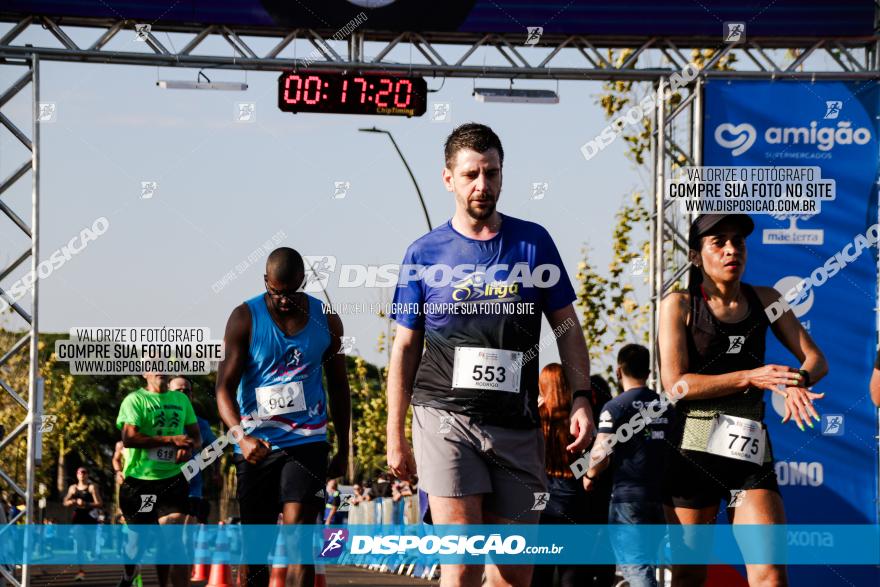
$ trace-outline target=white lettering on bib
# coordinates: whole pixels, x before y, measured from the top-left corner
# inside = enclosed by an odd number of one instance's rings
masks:
[[[754,463],[759,465],[763,464],[766,445],[766,432],[762,423],[744,418],[721,414],[712,422],[707,448],[707,452],[721,456]]]
[[[509,351],[500,349],[465,347],[455,347],[452,386],[456,388],[474,388],[484,390],[502,391],[512,393],[520,393],[520,370],[523,353],[516,351]]]
[[[291,382],[263,387],[255,388],[258,407],[258,416],[263,418],[290,413],[307,411],[302,382],[293,381]]]

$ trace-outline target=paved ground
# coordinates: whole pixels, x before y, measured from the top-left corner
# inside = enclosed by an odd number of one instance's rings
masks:
[[[86,579],[81,582],[74,582],[76,567],[48,566],[36,566],[32,582],[33,587],[115,587],[121,575],[121,568],[114,566],[86,566]],[[429,581],[379,573],[354,567],[327,567],[327,585],[368,586],[416,586],[427,587],[439,584]],[[154,567],[148,567],[143,574],[143,587],[152,587],[158,585]],[[192,584],[196,586],[205,585],[200,582]]]

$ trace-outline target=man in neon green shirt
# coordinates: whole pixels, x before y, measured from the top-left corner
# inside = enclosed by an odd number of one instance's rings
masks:
[[[201,440],[196,417],[189,399],[181,392],[168,390],[168,375],[156,373],[145,373],[146,386],[127,395],[122,403],[116,423],[122,432],[122,440],[125,450],[124,480],[120,489],[120,506],[128,524],[183,524],[187,513],[189,484],[181,472],[182,464],[190,458],[192,451],[201,450]],[[174,587],[188,586],[190,573],[188,565],[157,565],[160,587],[166,587],[169,579]],[[138,573],[137,564],[127,565],[119,587],[130,587]]]

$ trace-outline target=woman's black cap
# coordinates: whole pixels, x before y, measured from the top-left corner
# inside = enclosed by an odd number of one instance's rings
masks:
[[[742,236],[746,237],[752,233],[755,227],[754,223],[748,215],[742,214],[700,214],[692,223],[690,227],[688,242],[690,248],[695,250],[699,249],[700,238],[705,235],[710,233],[711,229],[723,221],[729,219],[734,219],[741,229]]]

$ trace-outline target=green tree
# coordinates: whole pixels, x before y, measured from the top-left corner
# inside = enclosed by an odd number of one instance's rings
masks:
[[[648,261],[651,255],[651,244],[646,238],[636,239],[639,234],[647,235],[650,231],[650,212],[641,193],[633,192],[622,204],[616,215],[616,222],[612,237],[612,259],[606,274],[600,274],[590,264],[586,248],[577,276],[579,289],[577,303],[581,312],[582,322],[592,361],[598,362],[607,377],[613,380],[613,353],[620,344],[629,341],[649,344],[650,302],[640,303],[636,298],[633,283],[627,270],[636,263],[642,270],[642,282],[648,284]],[[648,93],[656,91],[651,84],[618,80],[605,82],[598,102],[609,121],[622,116],[631,107],[642,102]],[[626,155],[638,166],[646,165],[654,130],[652,113],[646,113],[636,125],[623,125],[620,137],[627,145]],[[692,49],[691,61],[700,70],[716,56],[718,49]],[[632,55],[632,49],[608,51],[608,61],[618,68]],[[737,56],[731,53],[721,58],[712,67],[718,70],[732,70]],[[683,101],[683,92],[679,90],[670,94],[666,102],[667,113],[673,110]],[[667,266],[675,268],[675,264],[686,262],[681,256],[676,257],[673,249],[663,250]],[[684,165],[686,158],[680,153],[672,166]],[[679,282],[672,287],[682,286]]]

